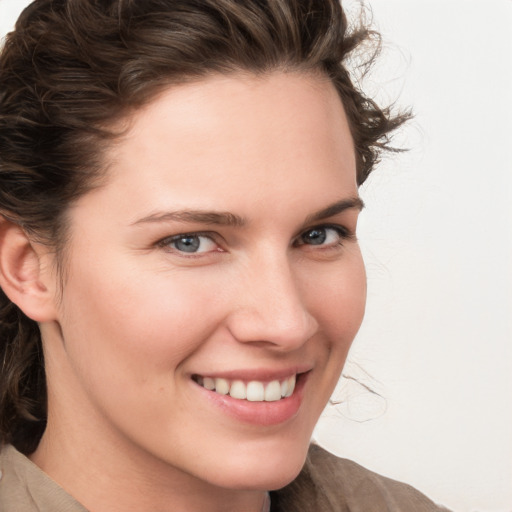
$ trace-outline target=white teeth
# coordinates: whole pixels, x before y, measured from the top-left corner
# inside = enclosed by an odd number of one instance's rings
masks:
[[[238,381],[234,381],[231,385],[230,391],[229,393],[232,398],[241,399],[246,399],[247,397],[247,389],[245,384],[241,381],[237,380]]]
[[[264,401],[264,388],[263,383],[256,381],[250,381],[247,386],[247,401]]]
[[[279,382],[280,381],[274,380],[267,384],[266,388],[265,389],[264,397],[265,401],[276,401],[281,399],[281,386]]]
[[[285,379],[281,384],[281,395],[282,397],[286,397],[287,395],[289,386],[288,379]]]
[[[294,375],[287,379],[288,383],[288,388],[287,393],[283,396],[287,397],[291,396],[293,393],[295,388],[296,380],[296,375]]]
[[[216,378],[215,381],[215,391],[220,394],[225,395],[226,395],[230,392],[230,387],[229,382],[225,379],[220,378]]]
[[[283,398],[290,397],[294,392],[296,381],[296,374],[282,381],[274,380],[266,384],[259,381],[251,381],[247,384],[240,380],[235,380],[232,382],[224,378],[198,377],[196,382],[211,391],[214,391],[222,395],[230,395],[232,398],[256,402],[269,401],[277,401]]]
[[[214,390],[215,388],[215,380],[211,378],[207,377],[204,377],[203,380],[203,387],[204,387],[209,390]]]

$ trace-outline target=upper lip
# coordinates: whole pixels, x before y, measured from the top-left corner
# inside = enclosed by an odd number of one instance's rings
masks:
[[[203,377],[216,378],[221,378],[232,381],[236,380],[247,381],[245,382],[254,381],[268,382],[276,380],[283,380],[297,374],[305,373],[312,369],[312,365],[306,365],[302,365],[290,366],[285,368],[279,369],[258,368],[254,369],[239,369],[224,371],[218,371],[199,372],[192,374]]]

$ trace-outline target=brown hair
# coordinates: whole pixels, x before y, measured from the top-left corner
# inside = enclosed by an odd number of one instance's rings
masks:
[[[58,251],[65,243],[65,214],[71,202],[95,186],[103,171],[101,156],[115,136],[110,127],[150,100],[165,87],[215,73],[249,72],[262,73],[278,69],[321,72],[332,80],[344,104],[353,136],[357,161],[357,177],[360,184],[367,178],[383,149],[388,149],[389,134],[407,118],[407,114],[392,116],[388,109],[382,109],[355,87],[345,66],[353,51],[376,35],[362,25],[350,29],[338,0],[38,0],[25,9],[18,20],[14,31],[7,36],[0,58],[0,213]],[[26,317],[0,289],[0,444],[10,442],[27,454],[35,449],[45,427],[46,409],[46,386],[40,334],[37,323]]]

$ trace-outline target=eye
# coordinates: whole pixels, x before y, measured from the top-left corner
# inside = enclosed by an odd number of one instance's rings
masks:
[[[343,240],[349,237],[348,231],[344,228],[340,226],[319,226],[310,229],[302,233],[295,242],[294,245],[299,246],[305,245],[314,246],[330,246],[341,245]]]
[[[221,249],[212,238],[212,237],[205,234],[194,233],[190,234],[182,234],[166,238],[158,244],[177,253],[197,254],[213,252]]]

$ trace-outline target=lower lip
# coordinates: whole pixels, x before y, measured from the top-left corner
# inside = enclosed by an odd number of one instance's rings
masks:
[[[290,397],[271,402],[254,402],[232,398],[228,395],[222,395],[204,388],[194,382],[194,384],[207,400],[215,406],[220,408],[223,412],[239,421],[250,424],[261,426],[268,426],[277,425],[285,422],[297,415],[302,402],[304,386],[310,372],[298,376],[294,392]]]

